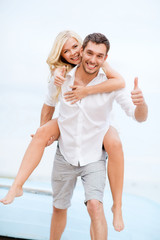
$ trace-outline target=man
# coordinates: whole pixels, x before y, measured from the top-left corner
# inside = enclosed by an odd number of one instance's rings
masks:
[[[60,111],[58,121],[60,132],[59,144],[54,162],[52,177],[53,195],[53,212],[51,224],[51,229],[50,240],[59,240],[65,228],[67,216],[67,212],[76,182],[77,176],[81,176],[82,181],[85,191],[85,201],[89,215],[91,219],[91,239],[98,240],[107,240],[107,225],[103,208],[103,196],[106,178],[106,172],[105,155],[102,150],[102,146],[103,138],[109,126],[109,118],[114,99],[118,102],[128,115],[133,117],[138,121],[144,121],[147,117],[147,106],[144,101],[142,93],[138,88],[138,83],[135,79],[135,88],[132,94],[133,102],[137,104],[135,109],[124,90],[121,90],[106,94],[106,93],[91,95],[72,105],[64,100],[64,93],[70,90],[70,86],[74,84],[84,86],[88,84],[93,85],[97,84],[106,80],[106,76],[100,69],[107,57],[107,53],[109,49],[109,41],[104,35],[95,33],[89,35],[85,38],[81,52],[82,60],[81,64],[66,75],[67,80],[62,87],[62,93],[60,97]],[[51,119],[54,109],[44,104],[41,117],[41,125]]]

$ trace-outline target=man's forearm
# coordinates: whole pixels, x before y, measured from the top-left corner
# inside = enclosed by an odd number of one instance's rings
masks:
[[[135,111],[135,117],[138,122],[142,122],[146,120],[148,115],[148,107],[146,103],[144,102],[145,103],[141,105],[137,105]]]
[[[47,106],[49,105],[44,104],[42,108],[41,113],[40,126],[44,125],[46,123],[52,119],[53,114],[55,110],[55,107]]]

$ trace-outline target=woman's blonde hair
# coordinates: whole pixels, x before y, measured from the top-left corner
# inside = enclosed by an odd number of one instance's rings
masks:
[[[81,44],[82,44],[82,40],[80,36],[76,33],[74,31],[70,31],[66,30],[68,31],[63,31],[58,34],[54,42],[53,46],[49,55],[46,62],[49,66],[51,71],[55,68],[64,66],[65,64],[67,72],[71,70],[73,67],[73,65],[69,63],[65,62],[62,61],[61,54],[62,49],[66,41],[70,38],[74,38]]]

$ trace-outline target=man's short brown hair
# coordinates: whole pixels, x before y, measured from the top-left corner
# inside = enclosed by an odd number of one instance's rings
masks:
[[[83,46],[82,44],[83,50],[84,50],[88,43],[90,41],[97,44],[104,44],[106,47],[106,56],[110,48],[110,43],[108,39],[107,40],[106,36],[100,33],[92,33],[94,34],[90,34],[86,36],[83,42]]]

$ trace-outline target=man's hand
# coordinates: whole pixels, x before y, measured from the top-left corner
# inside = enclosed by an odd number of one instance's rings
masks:
[[[64,65],[62,68],[57,68],[54,73],[54,84],[58,87],[59,87],[64,83],[66,79],[65,80],[66,68]]]
[[[55,140],[55,137],[53,135],[49,140],[47,144],[46,143],[46,147],[51,145]],[[34,134],[29,135],[33,138],[35,134]]]
[[[55,137],[53,135],[49,140],[47,144],[46,143],[46,147],[50,146],[55,140]]]
[[[65,93],[64,92],[64,97],[67,102],[69,102],[70,100],[71,104],[73,104],[80,100],[88,95],[87,90],[87,88],[83,86],[75,85],[74,86],[70,86],[72,89],[73,90]]]
[[[132,92],[131,91],[131,96],[133,104],[137,106],[139,105],[143,105],[145,103],[142,91],[140,89],[138,86],[138,79],[137,76],[134,80],[134,88]]]
[[[132,92],[131,91],[131,96],[133,104],[136,105],[136,108],[134,113],[135,117],[135,118],[138,122],[142,122],[146,121],[148,114],[148,107],[146,103],[145,102],[142,91],[139,89],[138,84],[138,79],[137,76],[134,80],[134,88]]]

